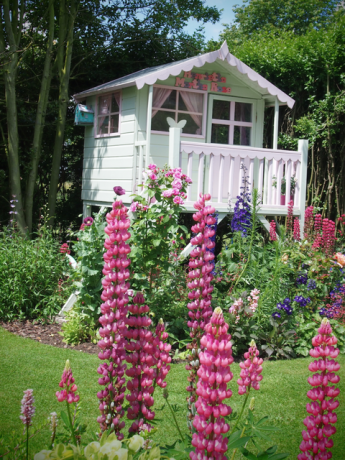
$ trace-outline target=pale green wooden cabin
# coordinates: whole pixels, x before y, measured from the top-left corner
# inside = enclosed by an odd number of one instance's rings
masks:
[[[225,41],[219,50],[176,62],[143,70],[74,95],[75,102],[85,104],[94,111],[94,123],[85,126],[85,133],[82,196],[85,216],[89,214],[90,206],[111,206],[114,196],[113,189],[115,185],[122,186],[127,192],[122,198],[125,204],[131,204],[131,194],[138,191],[138,184],[142,182],[143,172],[151,162],[161,167],[167,163],[172,167],[180,167],[193,179],[185,205],[190,212],[199,192],[210,192],[215,208],[224,216],[228,209],[229,201],[234,202],[242,184],[241,162],[246,166],[251,186],[257,188],[262,198],[261,217],[287,214],[287,208],[281,187],[282,179],[286,182],[286,202],[293,198],[295,215],[300,216],[302,228],[304,215],[306,184],[308,141],[300,140],[298,151],[277,150],[279,106],[286,105],[292,108],[295,101],[231,54]],[[275,107],[273,149],[263,149],[264,110],[267,106]],[[291,194],[291,185],[295,183],[295,191]],[[181,120],[187,121],[181,130]],[[167,117],[172,119],[169,126]]]

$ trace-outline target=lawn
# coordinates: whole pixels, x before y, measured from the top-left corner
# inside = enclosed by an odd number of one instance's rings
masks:
[[[35,391],[36,413],[34,419],[36,423],[44,422],[51,411],[59,412],[64,406],[58,402],[55,396],[66,359],[70,360],[80,395],[84,423],[88,423],[88,432],[97,431],[98,404],[96,394],[99,388],[97,381],[98,375],[96,371],[99,361],[98,357],[75,351],[56,348],[13,335],[0,327],[0,433],[7,438],[15,431],[20,432],[23,426],[19,418],[20,412],[20,403],[24,390],[31,388]],[[295,459],[299,451],[298,447],[301,441],[301,431],[304,426],[302,422],[306,415],[305,406],[307,401],[306,392],[310,387],[307,382],[307,377],[312,374],[308,371],[308,364],[312,359],[297,359],[292,361],[264,362],[263,379],[260,391],[255,392],[255,412],[256,416],[269,415],[270,423],[282,429],[272,437],[274,444],[278,444],[280,452],[290,452],[290,459]],[[174,364],[167,378],[170,400],[178,409],[177,416],[181,429],[187,432],[185,414],[186,382],[187,372],[182,364]],[[344,460],[345,445],[345,358],[343,354],[338,358],[342,367],[340,371],[341,380],[339,385],[341,389],[339,400],[337,432],[334,437],[333,460]],[[169,443],[177,438],[177,431],[171,420],[170,413],[163,406],[162,390],[158,388],[155,393],[156,405],[156,417],[160,419],[159,429],[155,437],[158,442]],[[230,385],[234,392],[234,396],[229,401],[234,410],[238,410],[243,400],[237,393],[238,364],[234,364],[231,368],[235,375]],[[31,442],[35,451],[46,448],[50,432],[46,428]],[[270,442],[261,446],[268,447]]]

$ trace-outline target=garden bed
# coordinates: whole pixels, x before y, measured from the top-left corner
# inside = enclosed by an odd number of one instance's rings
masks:
[[[44,324],[27,320],[25,321],[1,322],[0,325],[8,331],[16,335],[34,340],[38,342],[60,348],[71,349],[91,354],[98,354],[99,350],[98,345],[91,342],[86,342],[75,345],[69,345],[63,342],[63,338],[60,334],[62,330],[61,325],[55,322],[54,323]]]

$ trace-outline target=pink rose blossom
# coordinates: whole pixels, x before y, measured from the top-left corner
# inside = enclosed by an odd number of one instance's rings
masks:
[[[168,198],[172,196],[173,194],[173,189],[170,189],[163,191],[162,196],[166,198]]]
[[[175,196],[173,200],[173,201],[175,204],[179,204],[182,205],[184,203],[181,197],[179,196]]]
[[[129,208],[131,212],[136,212],[139,204],[137,201],[133,201],[130,206],[130,208]]]
[[[183,185],[181,180],[179,179],[175,179],[172,183],[172,187],[177,189],[179,190],[181,189]]]

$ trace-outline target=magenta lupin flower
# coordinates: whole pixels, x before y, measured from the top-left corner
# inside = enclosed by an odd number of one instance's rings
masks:
[[[309,415],[303,422],[307,429],[302,431],[303,442],[299,445],[302,453],[297,456],[298,460],[327,460],[333,457],[329,449],[333,447],[333,442],[330,438],[336,431],[334,425],[338,419],[334,411],[340,403],[335,399],[339,394],[339,389],[328,384],[337,384],[340,380],[339,376],[334,373],[340,370],[340,364],[333,359],[339,355],[339,349],[335,348],[337,340],[332,334],[332,329],[330,325],[329,320],[326,318],[321,321],[321,326],[318,330],[318,335],[312,339],[312,344],[314,348],[310,350],[310,355],[315,358],[321,358],[309,364],[309,370],[316,373],[312,376],[308,378],[308,382],[313,388],[307,392],[307,397],[313,401],[305,406]]]
[[[22,400],[21,403],[21,412],[20,419],[22,420],[23,424],[27,426],[28,427],[32,425],[32,417],[34,416],[35,412],[34,402],[33,391],[32,389],[28,389],[24,391],[24,395]]]
[[[192,444],[195,448],[195,452],[190,453],[191,460],[197,460],[211,458],[218,460],[226,460],[225,453],[227,450],[228,439],[222,436],[229,431],[230,427],[225,421],[224,417],[228,416],[232,411],[231,407],[225,404],[224,400],[232,396],[232,391],[227,388],[227,384],[234,377],[229,368],[233,361],[232,353],[231,336],[227,332],[228,326],[225,322],[221,308],[217,307],[214,311],[210,321],[205,327],[205,334],[200,341],[203,348],[199,355],[201,365],[198,371],[198,376],[197,391],[198,399],[195,405],[197,412],[193,422],[193,426],[197,431],[197,433],[193,433]]]
[[[127,414],[128,420],[134,420],[128,432],[139,432],[145,420],[149,422],[154,419],[155,413],[151,409],[154,403],[153,393],[154,393],[155,384],[164,388],[167,383],[163,381],[171,367],[165,364],[172,362],[169,353],[171,347],[169,344],[165,344],[160,340],[163,335],[167,339],[167,334],[161,328],[157,326],[158,335],[154,335],[149,329],[152,323],[147,314],[151,311],[145,303],[144,295],[138,292],[133,299],[133,304],[128,306],[129,314],[125,321],[127,328],[125,332],[126,341],[125,348],[127,352],[126,360],[132,366],[126,370],[126,374],[130,379],[127,384],[127,388],[130,392],[126,397],[130,404]],[[147,423],[147,427],[151,428],[151,424]]]
[[[301,240],[300,233],[300,223],[298,218],[296,217],[294,220],[294,224],[293,237],[295,241],[299,241]]]
[[[306,208],[305,213],[304,234],[304,238],[308,240],[310,242],[313,234],[314,221],[313,210],[314,210],[313,206],[310,206]]]
[[[273,241],[277,241],[276,226],[276,224],[274,220],[270,221],[270,240]]]
[[[75,380],[72,373],[69,360],[67,360],[65,366],[61,379],[59,386],[62,390],[56,392],[56,396],[59,402],[66,401],[70,404],[75,403],[79,401],[79,395],[76,394],[77,389],[77,385],[75,384]]]
[[[241,367],[240,377],[237,381],[239,387],[238,394],[242,395],[245,394],[249,394],[251,388],[258,390],[260,387],[260,382],[263,378],[261,374],[262,368],[263,358],[258,358],[259,354],[259,351],[254,340],[252,340],[249,347],[248,352],[244,353],[244,358],[247,359],[243,362],[240,362],[240,369]]]
[[[195,384],[197,378],[196,374],[198,370],[199,366],[198,350],[200,349],[200,342],[204,329],[212,314],[211,302],[213,287],[211,284],[213,277],[212,273],[213,267],[212,261],[215,257],[213,253],[207,250],[214,248],[215,244],[211,239],[215,234],[215,230],[207,226],[212,225],[217,221],[212,215],[215,211],[214,207],[205,205],[205,202],[211,199],[211,194],[200,195],[199,200],[194,204],[194,208],[198,211],[193,215],[193,219],[197,222],[192,228],[192,232],[197,233],[191,240],[191,244],[195,246],[190,255],[188,279],[189,278],[187,285],[190,290],[188,294],[190,301],[187,306],[189,310],[188,314],[190,319],[187,323],[190,329],[190,336],[192,339],[190,346],[192,353],[189,357],[189,363],[185,368],[190,371],[189,384],[187,389],[190,393],[188,400],[190,405],[196,401]],[[190,420],[192,416],[190,412]]]
[[[322,228],[322,247],[324,248],[325,252],[328,256],[331,256],[334,251],[335,239],[335,223],[331,220],[327,219],[323,219]]]
[[[101,414],[97,419],[102,432],[110,428],[115,431],[117,439],[121,440],[124,436],[119,432],[126,424],[120,420],[124,414],[122,406],[124,398],[125,386],[125,371],[127,367],[125,361],[126,355],[124,333],[126,327],[125,320],[127,312],[129,281],[130,273],[128,268],[130,264],[128,256],[131,250],[126,242],[130,237],[128,230],[130,226],[130,221],[127,214],[128,210],[123,204],[121,200],[114,202],[112,211],[106,215],[107,225],[104,231],[110,236],[105,241],[104,245],[107,250],[103,256],[105,262],[103,270],[104,278],[102,282],[103,287],[100,322],[102,326],[99,331],[101,338],[98,344],[102,351],[98,355],[101,360],[106,361],[99,366],[97,371],[101,376],[98,383],[105,388],[97,393],[100,403],[99,407]]]

